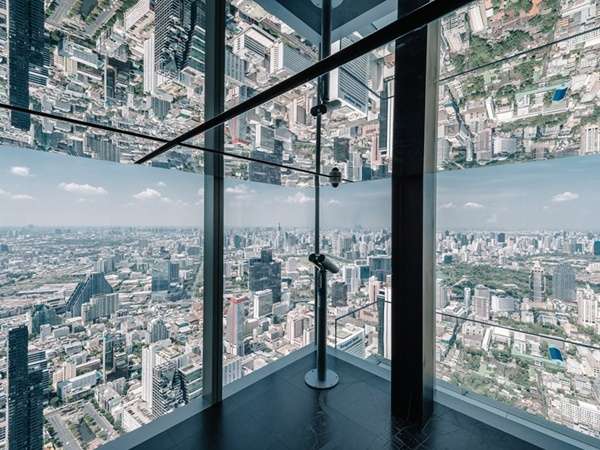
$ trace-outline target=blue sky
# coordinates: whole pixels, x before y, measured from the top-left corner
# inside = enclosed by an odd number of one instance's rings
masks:
[[[199,175],[143,166],[124,165],[4,146],[0,150],[0,226],[45,225],[124,225],[201,226],[203,218],[203,177]],[[587,156],[440,173],[437,177],[437,219],[439,229],[465,229],[518,230],[563,229],[596,230],[600,221],[600,210],[597,206],[600,189],[600,156]],[[225,226],[289,226],[312,227],[314,204],[313,189],[301,189],[246,182],[228,178],[226,182]],[[322,187],[322,227],[327,228],[350,228],[360,226],[371,228],[388,228],[390,223],[390,179],[369,182],[345,184],[336,189],[329,187]]]

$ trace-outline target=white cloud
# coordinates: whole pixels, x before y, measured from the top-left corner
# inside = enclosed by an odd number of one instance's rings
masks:
[[[452,202],[448,202],[441,205],[440,204],[440,209],[450,209],[455,207],[455,204]]]
[[[464,205],[465,208],[474,209],[484,208],[483,207],[483,205],[479,203],[475,202],[466,202]]]
[[[204,195],[204,188],[199,188],[197,192],[197,195],[202,198]]]
[[[326,203],[330,206],[337,206],[341,205],[341,202],[337,200],[333,199],[331,199]]]
[[[309,203],[313,201],[313,198],[306,195],[302,192],[297,192],[294,196],[289,196],[285,199],[286,203],[297,204],[304,204]]]
[[[226,187],[225,193],[233,195],[247,195],[251,194],[255,192],[254,190],[250,189],[245,185],[239,185],[227,188]]]
[[[575,200],[579,198],[579,194],[567,191],[564,192],[559,194],[557,194],[552,197],[552,201],[555,202],[565,202]]]
[[[21,166],[12,166],[10,170],[11,174],[18,176],[20,176],[25,177],[30,175],[30,169],[29,167]]]
[[[79,184],[74,182],[68,183],[63,182],[59,184],[59,188],[67,192],[74,193],[81,195],[105,195],[108,193],[103,187],[99,186],[95,186],[88,184]]]
[[[147,188],[142,191],[132,196],[136,199],[139,200],[147,200],[158,199],[162,198],[162,194],[158,191],[154,189],[151,188]]]
[[[15,194],[10,197],[14,200],[32,200],[35,198],[27,194]]]
[[[35,198],[30,195],[26,194],[13,194],[10,192],[0,189],[0,196],[8,198],[12,200],[18,200],[16,201],[23,200],[35,200],[33,199]]]
[[[162,181],[160,181],[155,184],[159,187],[166,187],[166,183]]]

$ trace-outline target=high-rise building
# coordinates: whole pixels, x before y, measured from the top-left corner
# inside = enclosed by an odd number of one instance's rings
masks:
[[[577,289],[578,322],[581,325],[593,327],[598,322],[599,302],[599,297],[589,285],[585,289]]]
[[[244,311],[246,302],[249,301],[247,297],[243,296],[241,297],[234,297],[230,298],[226,318],[227,322],[225,337],[225,339],[230,348],[230,353],[231,353],[237,356],[244,356],[245,315]]]
[[[111,378],[127,377],[128,373],[125,344],[125,338],[120,334],[115,334],[104,332],[103,337],[103,351],[102,355],[103,363],[103,370],[104,382],[108,381]]]
[[[600,256],[600,240],[596,240],[598,241],[594,241],[593,248],[593,252],[594,256]]]
[[[544,270],[539,261],[535,261],[531,271],[529,280],[530,282],[530,287],[532,291],[532,297],[533,301],[538,302],[543,302],[546,290],[546,285],[545,274]]]
[[[344,280],[348,287],[349,292],[353,294],[357,293],[359,291],[361,283],[360,276],[360,270],[358,266],[354,265],[347,265],[349,266],[344,266],[343,271]]]
[[[158,341],[160,342],[153,343],[147,347],[142,349],[142,398],[146,403],[150,412],[152,409],[152,396],[153,374],[154,367],[156,366],[156,361],[157,355],[160,349],[168,345],[170,341]]]
[[[49,54],[46,40],[44,23],[45,19],[44,0],[9,0],[6,4],[8,12],[7,16],[8,58],[8,95],[10,104],[29,109],[29,82],[45,85],[47,80],[48,72]],[[11,112],[11,125],[28,132],[31,122],[28,113],[16,112]]]
[[[269,289],[253,292],[253,314],[254,318],[258,319],[270,314],[272,310],[273,302],[273,298],[272,291]]]
[[[144,41],[143,73],[144,87],[144,92],[147,93],[153,94],[156,88],[157,79],[156,75],[155,56],[155,37],[153,33],[148,39]]]
[[[43,400],[45,388],[48,383],[48,377],[45,360],[41,353],[37,352],[33,355],[30,362],[28,352],[28,331],[26,325],[9,330],[7,342],[7,389],[8,393],[7,404],[7,448],[17,450],[26,449],[41,450],[43,445]]]
[[[350,156],[350,140],[347,138],[334,137],[333,144],[333,157],[336,162],[345,162],[349,160]]]
[[[343,306],[347,304],[348,290],[347,284],[343,281],[339,280],[333,280],[331,284],[331,298],[333,306]]]
[[[113,292],[111,285],[106,280],[103,273],[96,273],[98,272],[89,274],[85,282],[79,282],[67,302],[66,309],[71,312],[73,317],[81,316],[81,306],[90,301],[91,297],[100,294],[109,294]]]
[[[559,263],[554,269],[552,279],[552,283],[553,297],[557,298],[564,301],[576,301],[576,273],[569,263]]]
[[[474,289],[474,294],[473,298],[474,302],[474,310],[476,319],[481,320],[490,320],[490,289],[483,285],[477,285]]]
[[[303,54],[298,50],[292,47],[287,43],[278,40],[270,49],[270,73],[284,76],[288,76],[301,71],[308,67],[311,63],[310,58]]]
[[[44,304],[35,305],[32,311],[30,317],[30,329],[32,335],[38,335],[40,332],[40,327],[45,324],[54,325],[58,324],[60,320],[57,315],[54,309]]]
[[[471,305],[471,296],[472,292],[470,287],[465,287],[464,290],[464,301],[465,309],[468,311]]]
[[[387,275],[391,275],[391,256],[385,255],[377,255],[375,256],[369,256],[368,260],[370,276],[374,276],[380,281],[385,281]]]
[[[203,382],[203,373],[202,366],[199,362],[195,364],[190,364],[184,367],[179,368],[178,372],[182,394],[182,400],[184,404],[188,404],[192,400],[198,397],[202,394]]]
[[[249,290],[253,292],[262,291],[268,289],[272,290],[272,298],[274,303],[281,301],[281,263],[273,259],[272,250],[268,249],[262,249],[260,258],[250,258],[248,265]]]
[[[204,54],[206,21],[204,0],[156,0],[155,5],[154,56],[155,69],[157,74],[162,79],[180,80],[181,71],[185,69],[192,74],[204,72]]]
[[[148,331],[150,335],[150,343],[153,343],[164,340],[169,338],[169,331],[164,322],[161,318],[154,318],[150,323],[148,327]]]
[[[448,299],[446,286],[443,283],[443,279],[436,279],[436,309],[443,309],[448,303]]]
[[[591,153],[600,153],[600,126],[597,124],[590,124],[581,128],[581,141],[579,154],[583,155]]]
[[[180,377],[178,369],[189,365],[189,355],[183,355],[179,354],[172,348],[165,347],[157,352],[154,361],[155,364],[152,371],[152,414],[155,418],[163,415],[184,404],[184,400]]]
[[[368,107],[368,95],[369,59],[366,55],[354,59],[349,63],[330,72],[329,93],[330,101],[339,100],[343,106],[348,107],[353,111],[360,113],[363,117],[367,115]],[[331,44],[331,48],[332,54],[352,44],[355,40],[349,37],[345,37]]]

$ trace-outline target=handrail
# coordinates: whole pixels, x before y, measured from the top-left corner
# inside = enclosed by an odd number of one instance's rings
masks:
[[[536,333],[492,322],[475,319],[467,317],[459,316],[439,311],[436,311],[436,315],[438,315],[464,321],[481,324],[487,326],[500,328],[515,332],[523,333],[529,335],[539,337],[544,339],[558,341],[563,343],[587,348],[600,351],[600,346],[596,346],[591,344],[575,341],[557,336]],[[354,314],[381,301],[377,300],[361,306],[340,316],[335,318],[334,340],[335,344],[335,348],[337,348],[337,333],[338,321]],[[391,301],[384,301],[382,302],[391,304]]]
[[[158,156],[192,138],[265,103],[299,86],[312,80],[396,39],[406,36],[451,12],[473,1],[471,0],[456,0],[452,2],[445,0],[434,0],[414,10],[375,32],[329,56],[273,86],[213,117],[170,141],[136,161],[136,164],[142,164]]]

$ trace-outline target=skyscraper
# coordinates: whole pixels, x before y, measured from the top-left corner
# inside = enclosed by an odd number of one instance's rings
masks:
[[[153,343],[164,340],[169,338],[169,331],[164,322],[161,318],[154,318],[150,323],[148,329],[150,336],[150,343]]]
[[[600,241],[594,241],[593,250],[594,257],[595,256],[600,256]]]
[[[197,73],[204,71],[205,21],[205,2],[201,0],[157,0],[155,4],[154,58],[155,67],[157,75],[164,79],[178,80],[183,69]]]
[[[44,380],[48,382],[47,371],[44,375],[45,365],[41,360],[33,358],[32,364],[29,363],[28,350],[28,331],[26,326],[20,326],[9,331],[8,335],[7,362],[7,378],[8,390],[7,413],[7,435],[8,449],[13,450],[30,449],[35,450],[43,448],[43,410]]]
[[[576,274],[572,267],[567,263],[560,263],[554,269],[552,279],[553,298],[554,297],[564,301],[576,301]]]
[[[109,294],[113,292],[111,285],[106,280],[103,273],[92,273],[87,278],[85,282],[80,282],[76,287],[67,302],[66,309],[71,312],[72,316],[76,317],[81,315],[81,306],[85,303],[89,303],[91,297],[100,294]]]
[[[391,274],[391,256],[387,255],[377,255],[375,256],[369,256],[368,259],[370,276],[374,276],[381,281],[385,281],[387,275]]]
[[[490,316],[490,289],[483,285],[477,285],[474,289],[474,301],[475,315],[476,319],[483,320],[489,320]]]
[[[544,270],[539,261],[535,261],[531,271],[529,280],[530,282],[530,287],[532,291],[532,298],[534,302],[543,302],[546,289],[546,284]]]
[[[29,83],[46,84],[48,72],[47,63],[49,58],[45,36],[44,22],[45,16],[43,0],[7,0],[8,15],[7,19],[8,37],[8,92],[10,104],[26,108],[29,108]],[[29,114],[21,112],[11,112],[11,125],[28,132],[31,123]]]
[[[347,297],[348,289],[347,285],[344,281],[338,280],[333,280],[331,286],[331,296],[332,302],[334,306],[343,306],[347,304]]]
[[[230,352],[237,356],[244,356],[244,343],[243,343],[245,331],[244,312],[245,304],[248,299],[244,296],[240,297],[232,297],[229,301],[229,307],[227,313],[227,323],[225,339],[230,347]]]
[[[330,73],[329,96],[330,100],[338,100],[344,105],[366,117],[368,106],[368,81],[369,61],[368,56],[360,56],[342,67],[332,70]],[[332,43],[332,54],[352,44],[355,40],[345,37],[340,40]]]
[[[281,263],[273,259],[272,250],[268,249],[261,249],[261,257],[249,259],[249,290],[253,292],[262,291],[268,289],[272,291],[273,302],[276,303],[281,300]]]

